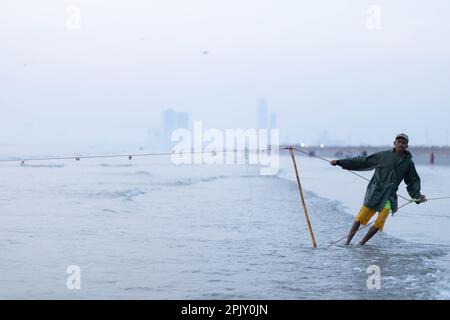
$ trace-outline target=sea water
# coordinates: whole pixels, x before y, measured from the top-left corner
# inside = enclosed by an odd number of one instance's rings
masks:
[[[299,157],[298,161],[306,202],[318,248],[313,250],[289,156],[282,156],[280,173],[275,176],[261,176],[258,166],[240,165],[173,165],[168,156],[132,159],[91,159],[0,164],[0,298],[7,299],[236,299],[444,299],[449,297],[449,261],[448,257],[450,217],[445,201],[430,202],[419,206],[412,203],[388,219],[384,232],[376,235],[365,247],[328,247],[329,243],[342,237],[347,233],[362,202],[367,182],[316,159]],[[417,167],[423,181],[423,192],[429,196],[449,195],[445,183],[450,177],[450,168]],[[81,289],[71,291],[67,284],[69,266],[79,266]],[[368,267],[379,266],[381,279],[380,289],[370,289]],[[354,239],[355,244],[364,235],[362,230]],[[404,188],[398,192],[406,195]]]

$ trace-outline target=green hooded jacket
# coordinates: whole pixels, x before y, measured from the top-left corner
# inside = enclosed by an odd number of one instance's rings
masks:
[[[367,188],[364,201],[365,206],[374,211],[381,211],[385,206],[388,199],[390,201],[392,212],[395,213],[398,209],[397,191],[400,184],[404,179],[409,195],[414,199],[421,197],[421,182],[416,170],[411,153],[407,150],[403,156],[398,155],[394,150],[380,152],[364,157],[358,157],[347,159],[343,159],[337,160],[337,164],[343,168],[348,170],[359,171],[367,171],[375,169],[375,172]]]

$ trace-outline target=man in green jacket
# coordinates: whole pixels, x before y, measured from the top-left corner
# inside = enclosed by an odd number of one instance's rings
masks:
[[[363,245],[379,231],[382,231],[385,222],[391,210],[394,214],[398,209],[397,191],[400,184],[404,179],[409,194],[414,201],[418,204],[427,201],[426,197],[421,194],[421,182],[416,170],[411,153],[407,151],[409,140],[407,134],[400,134],[396,136],[393,150],[384,151],[373,154],[366,157],[358,157],[347,159],[334,160],[330,162],[333,167],[337,165],[347,170],[361,171],[376,170],[369,184],[365,195],[364,204],[357,217],[351,229],[347,239],[346,245],[349,245],[353,237],[359,228],[361,224],[366,225],[375,213],[379,212],[376,222],[370,229],[365,237],[361,240],[360,245]]]

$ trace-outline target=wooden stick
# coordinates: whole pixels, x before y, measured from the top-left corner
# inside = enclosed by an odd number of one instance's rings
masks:
[[[299,174],[294,154],[293,149],[292,147],[289,147],[294,168],[296,175],[297,182],[303,207],[306,220],[308,228],[311,238],[313,246],[313,248],[316,248],[317,246],[309,218],[302,188],[299,176]]]

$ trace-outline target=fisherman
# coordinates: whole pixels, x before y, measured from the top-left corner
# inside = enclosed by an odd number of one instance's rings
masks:
[[[376,170],[367,188],[363,206],[356,218],[347,238],[346,245],[349,245],[361,224],[366,225],[377,211],[379,213],[375,223],[370,229],[366,235],[359,244],[362,246],[379,231],[381,232],[388,216],[392,210],[393,215],[398,209],[398,201],[396,193],[401,182],[404,180],[406,184],[408,193],[416,204],[419,204],[427,201],[426,197],[421,194],[421,182],[416,170],[411,153],[407,150],[409,141],[408,136],[403,133],[397,135],[394,144],[394,149],[380,152],[365,157],[364,156],[330,161],[331,165],[335,166],[337,165],[347,170],[362,171]]]

